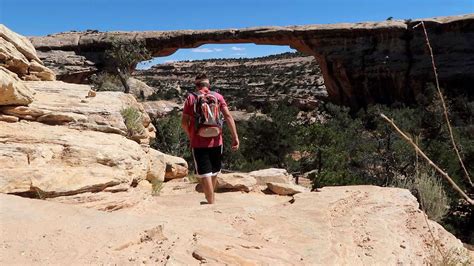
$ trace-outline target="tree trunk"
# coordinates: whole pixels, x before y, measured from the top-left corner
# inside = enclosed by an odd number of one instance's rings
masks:
[[[127,82],[127,78],[126,77],[122,72],[120,69],[120,68],[117,67],[116,70],[120,80],[124,88],[124,92],[126,93],[130,93],[130,88]]]

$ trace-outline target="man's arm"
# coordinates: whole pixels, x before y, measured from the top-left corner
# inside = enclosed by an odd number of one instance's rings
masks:
[[[190,116],[186,114],[183,113],[182,117],[181,126],[187,135],[190,140],[191,140],[190,123]]]
[[[222,112],[226,121],[227,124],[231,132],[232,138],[232,150],[236,151],[237,150],[239,149],[239,139],[236,127],[235,122],[230,112],[226,106],[222,108]]]

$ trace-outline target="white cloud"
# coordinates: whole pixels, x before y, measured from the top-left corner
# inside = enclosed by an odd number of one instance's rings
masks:
[[[175,60],[167,60],[163,62],[166,64],[168,64],[176,62]]]
[[[235,56],[244,56],[247,54],[245,53],[236,53],[231,55]]]
[[[202,53],[211,53],[214,51],[208,48],[196,48],[191,50],[193,51],[191,52]]]
[[[216,52],[221,52],[224,50],[220,48],[214,48],[213,50]]]
[[[236,46],[230,48],[234,51],[241,51],[245,50],[245,48],[239,47],[234,47]]]

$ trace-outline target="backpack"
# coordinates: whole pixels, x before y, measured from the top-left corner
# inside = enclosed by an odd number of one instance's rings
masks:
[[[195,127],[198,136],[209,138],[216,137],[220,135],[222,131],[223,120],[223,116],[220,108],[220,104],[215,92],[212,91],[208,93],[194,92],[191,93],[195,96],[194,105]]]

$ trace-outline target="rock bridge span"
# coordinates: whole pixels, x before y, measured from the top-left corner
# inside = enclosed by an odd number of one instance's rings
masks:
[[[301,52],[314,56],[321,68],[330,100],[336,103],[358,108],[374,103],[414,102],[417,94],[422,93],[427,83],[434,82],[434,76],[431,69],[431,60],[425,42],[425,37],[421,27],[414,28],[421,20],[406,21],[394,20],[394,21],[277,27],[264,27],[240,29],[214,30],[147,31],[143,32],[100,32],[94,31],[61,33],[47,36],[30,38],[40,57],[46,65],[56,71],[59,79],[80,83],[86,77],[104,66],[103,55],[114,40],[141,40],[154,57],[167,56],[182,48],[194,48],[206,44],[250,43],[269,45],[287,45]],[[474,14],[428,19],[424,19],[437,61],[441,83],[446,89],[459,89],[468,91],[474,81]]]

